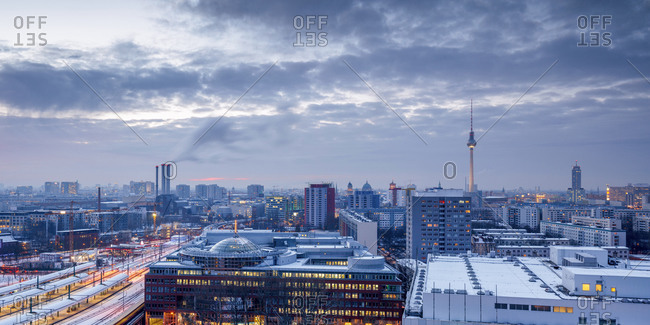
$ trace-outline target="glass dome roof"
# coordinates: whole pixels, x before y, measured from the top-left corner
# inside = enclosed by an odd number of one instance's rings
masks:
[[[260,251],[260,248],[249,240],[245,238],[241,237],[235,237],[222,240],[214,245],[210,250],[210,252],[229,254],[236,254],[258,252]]]

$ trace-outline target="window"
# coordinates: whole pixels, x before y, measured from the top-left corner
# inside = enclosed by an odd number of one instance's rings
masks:
[[[582,285],[582,291],[590,291],[590,284],[584,283]]]
[[[514,304],[510,304],[510,310],[529,310],[529,305]]]
[[[553,308],[553,312],[566,313],[573,313],[573,309],[572,307],[554,306]]]
[[[612,287],[611,290],[611,292],[616,292],[616,288],[614,287]]]
[[[596,285],[595,287],[597,292],[602,292],[602,284],[596,284]]]
[[[508,305],[504,303],[495,303],[495,309],[507,309]]]
[[[550,306],[536,305],[531,305],[531,310],[534,311],[540,311],[549,312],[551,311],[551,307]]]

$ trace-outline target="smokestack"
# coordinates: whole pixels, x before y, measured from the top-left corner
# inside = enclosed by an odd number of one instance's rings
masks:
[[[97,195],[98,195],[97,204],[97,211],[100,212],[101,212],[101,187],[98,187],[97,190],[98,190]]]
[[[155,167],[156,172],[155,173],[155,195],[157,198],[158,194],[159,183],[158,174],[159,167],[157,164]]]
[[[167,168],[165,177],[166,179],[166,194],[171,194],[170,186],[171,164],[167,164],[166,167]]]
[[[165,193],[166,187],[166,181],[165,172],[166,164],[162,163],[164,164],[161,164],[161,171],[160,175],[161,179],[161,194],[167,194]]]

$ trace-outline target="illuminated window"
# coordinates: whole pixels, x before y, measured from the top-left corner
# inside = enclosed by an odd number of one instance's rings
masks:
[[[590,291],[590,284],[584,283],[582,285],[582,291]]]
[[[616,288],[614,287],[612,287],[611,290],[611,292],[616,292]]]
[[[566,313],[573,313],[573,309],[572,307],[554,306],[553,308],[553,312]]]
[[[596,284],[596,291],[601,292],[602,290],[602,285],[600,284]]]

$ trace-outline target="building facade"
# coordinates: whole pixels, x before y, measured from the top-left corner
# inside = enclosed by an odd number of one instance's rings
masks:
[[[255,242],[237,234],[214,243],[206,239],[200,239],[162,261],[151,264],[149,273],[145,277],[145,316],[147,324],[184,324],[188,323],[205,324],[369,324],[401,324],[403,306],[401,281],[397,278],[398,272],[384,262],[384,258],[370,254],[358,243],[349,238],[320,236],[304,233],[283,234],[258,232],[255,237]],[[270,246],[256,244],[270,241]]]
[[[602,228],[570,223],[564,223],[541,221],[540,231],[548,235],[568,238],[575,244],[581,246],[626,246],[626,235],[625,231],[618,229]]]
[[[349,236],[366,247],[370,253],[377,254],[377,247],[378,243],[377,238],[377,222],[371,220],[360,214],[350,210],[341,210],[339,214],[339,231],[342,236]]]
[[[335,189],[331,184],[328,183],[324,184],[312,184],[307,188],[305,188],[304,202],[305,216],[305,224],[307,227],[321,229],[332,229],[336,226],[335,221]]]
[[[448,189],[425,192],[414,192],[407,197],[408,206],[407,213],[406,237],[407,254],[410,258],[425,262],[428,254],[451,255],[465,253],[471,249],[471,225],[470,221],[471,207],[471,196],[465,196],[462,190],[453,190]]]

